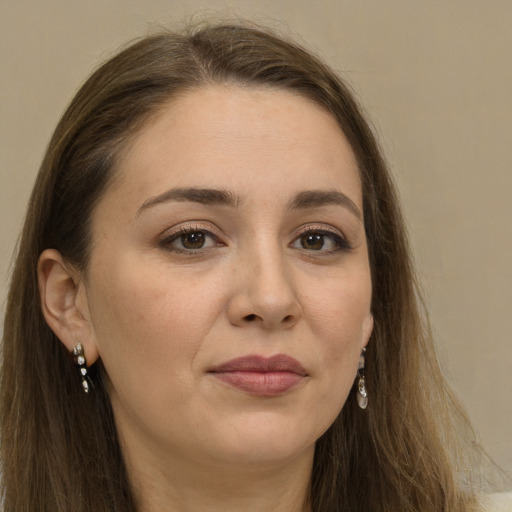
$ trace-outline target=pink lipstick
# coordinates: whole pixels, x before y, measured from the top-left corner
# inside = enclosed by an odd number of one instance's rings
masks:
[[[307,377],[307,373],[303,366],[295,359],[284,354],[279,354],[268,358],[255,355],[251,355],[233,359],[211,369],[209,373],[223,382],[229,385],[251,394],[270,397],[280,395],[294,388]]]

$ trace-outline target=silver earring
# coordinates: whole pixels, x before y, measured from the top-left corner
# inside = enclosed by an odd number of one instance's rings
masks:
[[[357,396],[357,400],[358,404],[361,409],[366,409],[368,402],[368,394],[367,389],[365,383],[364,368],[365,370],[365,353],[367,349],[363,348],[360,357],[358,367],[358,375]]]
[[[87,365],[83,347],[80,341],[73,349],[73,358],[75,363],[79,368],[80,373],[82,378],[82,387],[84,392],[87,393],[89,392],[89,379],[87,373]]]

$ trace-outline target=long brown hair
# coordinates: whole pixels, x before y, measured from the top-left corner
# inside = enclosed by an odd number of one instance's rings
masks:
[[[372,310],[375,326],[367,351],[366,382],[371,401],[367,411],[357,409],[354,389],[334,423],[317,443],[310,489],[311,508],[314,512],[397,511],[462,512],[470,509],[471,493],[462,492],[451,452],[451,416],[466,421],[452,400],[440,372],[416,288],[404,226],[392,182],[374,135],[347,86],[323,63],[302,48],[266,30],[239,24],[200,26],[180,34],[167,32],[140,39],[104,64],[84,84],[58,124],[43,161],[30,200],[12,278],[5,321],[1,389],[1,421],[2,493],[6,512],[48,511],[85,512],[136,511],[116,432],[112,411],[103,383],[101,361],[90,370],[94,387],[88,396],[81,391],[80,380],[69,354],[44,321],[40,308],[36,268],[39,255],[47,248],[55,248],[81,271],[86,272],[91,244],[89,225],[92,211],[116,171],[116,162],[127,142],[168,100],[183,90],[221,83],[289,89],[316,102],[335,117],[357,156],[363,191],[364,220],[368,242],[373,288]]]

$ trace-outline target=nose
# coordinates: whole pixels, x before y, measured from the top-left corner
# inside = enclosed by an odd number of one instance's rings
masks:
[[[228,305],[228,317],[231,324],[237,326],[258,325],[267,330],[280,329],[290,329],[296,324],[302,315],[302,310],[297,295],[292,269],[287,268],[283,255],[275,253],[271,254],[267,253],[259,256],[253,253],[243,261],[238,262],[233,275],[233,292]]]

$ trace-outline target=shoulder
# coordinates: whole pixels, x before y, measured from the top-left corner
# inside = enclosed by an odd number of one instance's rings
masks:
[[[479,500],[483,512],[512,512],[512,492],[504,492],[502,493],[496,493],[482,496]]]

